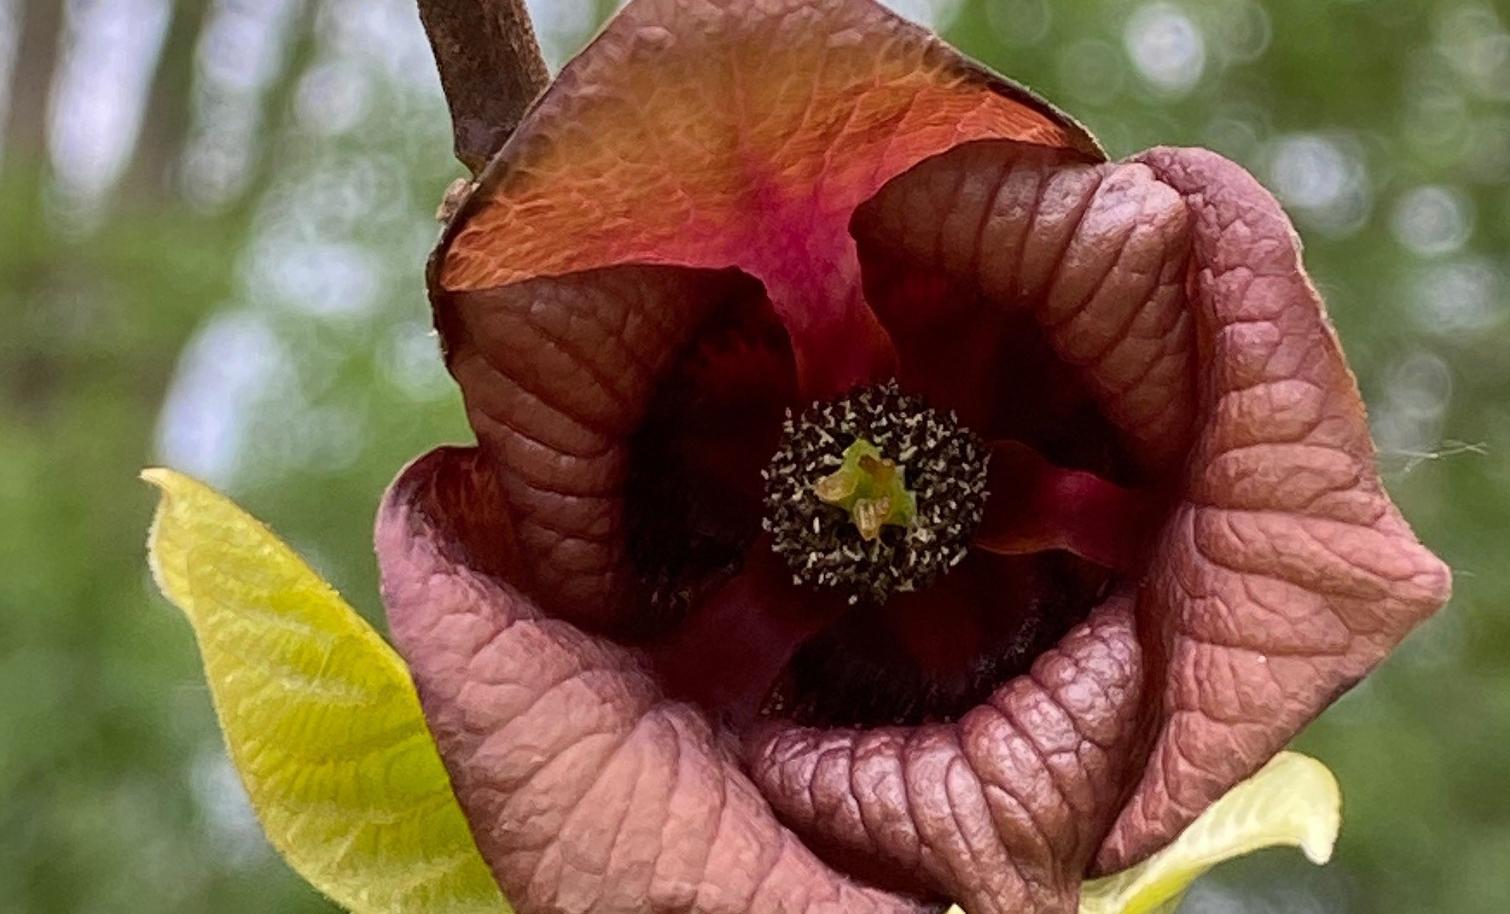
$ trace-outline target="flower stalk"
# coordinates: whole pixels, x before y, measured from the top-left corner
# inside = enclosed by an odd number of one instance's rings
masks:
[[[526,110],[547,86],[550,77],[523,0],[419,0],[420,15],[434,53],[453,122],[455,155],[476,177],[520,123]]]

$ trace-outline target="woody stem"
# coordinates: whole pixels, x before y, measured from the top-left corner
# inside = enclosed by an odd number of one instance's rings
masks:
[[[549,83],[549,75],[523,0],[419,0],[419,12],[434,53],[452,118],[455,155],[476,176],[517,127],[528,107]]]

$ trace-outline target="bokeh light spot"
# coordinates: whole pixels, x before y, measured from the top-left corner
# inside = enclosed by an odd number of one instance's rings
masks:
[[[1336,237],[1351,235],[1363,226],[1371,212],[1372,190],[1361,152],[1350,136],[1305,133],[1282,136],[1271,142],[1267,158],[1268,183],[1280,199],[1311,227]]]
[[[1473,203],[1457,189],[1441,186],[1421,186],[1408,191],[1397,201],[1390,224],[1397,240],[1415,253],[1430,256],[1452,253],[1462,248],[1470,236],[1473,228]]]
[[[987,21],[995,37],[1006,47],[1028,47],[1040,43],[1048,36],[1053,19],[1052,9],[1046,0],[998,0],[998,2],[988,4],[986,10]]]
[[[1411,302],[1416,320],[1425,329],[1437,335],[1461,342],[1471,342],[1505,321],[1508,306],[1505,270],[1486,257],[1464,257],[1427,267],[1416,274]]]
[[[1196,23],[1180,8],[1168,3],[1153,3],[1139,8],[1128,21],[1124,34],[1124,46],[1137,71],[1148,84],[1160,93],[1173,96],[1184,95],[1196,86],[1206,67],[1205,38]]]

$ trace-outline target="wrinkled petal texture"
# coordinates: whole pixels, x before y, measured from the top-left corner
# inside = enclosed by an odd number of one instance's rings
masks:
[[[855,208],[888,180],[931,155],[973,138],[1000,137],[1099,159],[1096,143],[1076,124],[868,0],[699,0],[639,0],[623,10],[585,52],[569,64],[482,178],[432,262],[431,288],[441,335],[480,442],[496,460],[535,579],[531,589],[552,607],[602,620],[618,617],[628,575],[622,544],[624,483],[630,433],[640,425],[653,384],[706,317],[734,300],[760,299],[788,334],[798,385],[813,397],[895,374],[895,350],[863,296],[857,247],[848,225]]]
[[[1301,267],[1299,241],[1275,199],[1239,166],[1206,151],[1159,149],[1138,158],[1185,198],[1195,222],[1192,302],[1200,348],[1200,429],[1184,471],[1183,498],[1160,537],[1139,608],[1165,658],[1159,730],[1143,776],[1098,859],[1101,871],[1114,871],[1155,851],[1232,785],[1258,768],[1321,710],[1378,664],[1409,630],[1446,602],[1451,586],[1447,567],[1419,544],[1381,486],[1361,398],[1317,294]]]
[[[990,428],[990,419],[964,403],[958,391],[982,388],[1020,327],[1002,320],[1026,309],[1056,355],[1087,384],[1104,414],[1121,429],[1126,445],[1150,468],[1163,469],[1183,458],[1193,417],[1195,373],[1191,319],[1186,303],[1191,221],[1183,199],[1142,164],[1078,164],[1062,150],[1035,149],[1008,142],[980,142],[960,147],[923,163],[859,209],[854,224],[867,274],[875,274],[870,301],[897,343],[904,385],[938,401],[962,405],[962,414],[978,428]],[[918,277],[940,277],[950,285],[925,308],[917,303]],[[973,340],[974,346],[944,346],[929,337],[940,330]],[[989,390],[990,395],[1050,397],[1053,392]],[[1011,433],[1033,435],[1034,429],[1009,429]]]
[[[496,465],[505,498],[514,512],[520,544],[531,559],[525,571],[530,592],[546,595],[551,608],[604,622],[619,616],[631,576],[624,549],[624,488],[632,433],[641,421],[654,386],[699,319],[716,303],[727,303],[741,283],[728,273],[630,265],[557,278],[544,278],[477,292],[459,307],[438,310],[438,325],[447,344],[449,367],[465,392],[469,420]]]
[[[884,867],[922,873],[943,897],[962,900],[974,911],[1073,912],[1082,875],[1115,809],[1133,737],[1130,725],[1144,681],[1130,598],[1115,598],[982,706],[954,724],[864,731],[827,731],[771,725],[749,736],[750,776],[740,762],[740,747],[692,705],[666,699],[640,655],[543,613],[507,582],[518,573],[510,526],[488,459],[475,449],[440,449],[412,464],[391,489],[380,514],[377,541],[391,631],[413,671],[423,706],[481,849],[518,911],[813,912],[919,912],[930,908],[915,899],[860,885],[823,863],[774,813],[800,832],[820,833],[824,849],[886,882]]]
[[[947,898],[972,910],[1071,914],[1085,873],[1120,869],[1156,851],[1374,665],[1448,594],[1447,570],[1417,543],[1380,486],[1361,402],[1281,209],[1242,169],[1207,152],[1165,149],[1111,164],[1077,125],[866,0],[634,0],[560,77],[484,175],[431,262],[430,288],[449,368],[461,385],[479,449],[435,451],[401,475],[379,516],[378,547],[391,622],[479,844],[519,911],[922,911]],[[956,721],[908,728],[817,728],[776,720],[739,734],[666,695],[647,658],[604,637],[637,611],[625,489],[651,403],[691,353],[740,365],[711,396],[726,425],[672,430],[713,468],[767,457],[738,434],[750,392],[791,403],[896,374],[909,391],[952,410],[990,440],[1052,441],[1090,410],[1129,458],[1128,479],[1164,511],[1144,566],[1030,668]],[[708,326],[737,323],[738,354],[715,352]],[[1052,442],[1075,463],[1077,441]]]
[[[1075,911],[1082,876],[1117,806],[1134,736],[1132,727],[1144,680],[1130,597],[1110,600],[1035,663],[1030,674],[1013,679],[957,722],[905,728],[839,729],[800,728],[776,721],[753,734],[752,775],[786,822],[839,854],[849,870],[884,880],[887,871],[925,872],[930,883],[975,914]]]
[[[1418,543],[1381,487],[1361,398],[1321,303],[1301,265],[1298,239],[1275,199],[1240,167],[1206,150],[1159,149],[1118,164],[1072,164],[1053,151],[1012,152],[1011,144],[977,143],[931,159],[889,186],[855,218],[861,249],[900,272],[922,269],[980,294],[950,294],[955,319],[990,333],[993,316],[1019,306],[1030,309],[1061,360],[1079,369],[1108,415],[1153,472],[1169,474],[1175,506],[1158,537],[1138,595],[1138,618],[1154,683],[1152,755],[1096,862],[1100,873],[1124,869],[1165,844],[1226,790],[1255,771],[1311,719],[1385,657],[1412,627],[1446,602],[1451,582],[1446,567]],[[913,387],[969,385],[989,366],[955,358],[912,357],[899,341],[903,367],[924,365]],[[883,323],[896,327],[878,296]]]
[[[487,460],[474,450],[441,449],[413,463],[391,489],[380,514],[377,539],[391,631],[414,674],[423,707],[481,849],[516,909],[525,912],[660,912],[848,914],[918,914],[927,909],[913,900],[856,885],[823,864],[775,818],[726,743],[693,706],[664,699],[641,657],[544,614],[507,582],[514,570],[507,516],[495,512],[501,496]]]

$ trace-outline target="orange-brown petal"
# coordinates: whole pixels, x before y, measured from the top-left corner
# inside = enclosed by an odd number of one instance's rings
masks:
[[[453,224],[432,268],[432,292],[486,289],[536,277],[635,262],[742,269],[762,282],[791,336],[803,389],[818,396],[893,370],[889,340],[864,303],[853,241],[846,230],[852,211],[887,180],[923,159],[969,140],[1002,137],[1100,159],[1097,144],[1077,125],[1029,93],[992,74],[870,0],[635,0],[562,73],[487,171]]]

